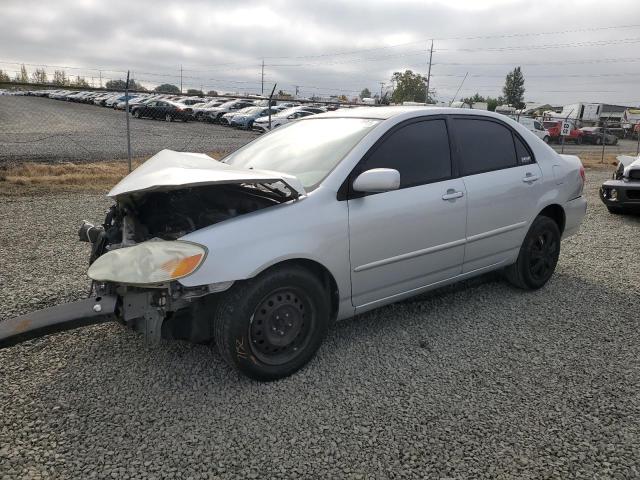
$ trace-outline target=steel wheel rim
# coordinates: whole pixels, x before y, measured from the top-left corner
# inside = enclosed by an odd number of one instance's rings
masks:
[[[529,258],[529,270],[534,280],[543,280],[549,277],[553,271],[557,260],[559,245],[558,241],[551,232],[545,231],[536,236],[530,247]]]
[[[259,304],[252,315],[248,333],[250,347],[254,356],[263,363],[271,365],[283,365],[302,355],[311,340],[316,323],[316,314],[314,306],[303,292],[295,288],[286,287],[274,291],[265,296]]]

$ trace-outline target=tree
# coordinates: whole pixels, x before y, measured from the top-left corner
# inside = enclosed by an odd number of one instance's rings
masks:
[[[19,76],[17,80],[22,83],[28,83],[29,81],[29,77],[26,68],[24,64],[22,64],[21,67]]]
[[[512,106],[517,109],[524,108],[525,105],[524,100],[524,94],[525,90],[524,85],[524,77],[519,66],[512,71],[508,73],[505,80],[505,84],[503,88],[503,93],[507,104]]]
[[[347,96],[343,94],[338,97],[338,101],[344,103],[348,103],[349,101]]]
[[[0,82],[10,82],[10,78],[8,74],[7,74],[1,70],[0,71]]]
[[[371,93],[369,89],[368,88],[364,88],[360,93],[359,97],[361,98],[359,99],[370,98],[371,98]]]
[[[188,89],[187,92],[188,95],[203,97],[204,95],[205,94],[201,91],[203,90],[193,89]]]
[[[31,78],[33,83],[39,83],[44,84],[48,83],[48,79],[46,71],[43,69],[37,69],[33,72],[32,73]]]
[[[207,92],[207,95],[210,96],[218,96],[218,92],[214,90],[211,90]]]
[[[83,87],[89,87],[89,85],[85,78],[78,76],[76,76],[76,80],[73,82],[74,86]]]
[[[482,103],[486,102],[486,99],[478,93],[475,93],[473,96],[461,99],[463,100],[461,101],[473,107],[474,103]]]
[[[504,103],[504,99],[501,97],[496,98],[488,97],[487,96],[486,101],[488,106],[488,110],[491,111],[495,111],[496,107],[501,104]]]
[[[181,93],[179,87],[176,86],[172,84],[162,84],[155,88],[154,91],[160,93]]]
[[[405,73],[397,72],[393,73],[391,80],[396,86],[392,94],[391,99],[394,103],[401,103],[407,101],[419,102],[423,103],[427,100],[431,102],[431,96],[427,99],[426,96],[426,77],[416,73],[414,73],[410,70],[405,70]]]
[[[126,90],[126,80],[119,79],[117,80],[111,80],[107,81],[105,85],[107,89],[120,90]],[[134,79],[130,79],[129,84],[129,90],[147,90],[141,85],[136,83]]]
[[[64,70],[56,70],[54,71],[53,82],[54,84],[62,86],[69,85],[69,79]]]

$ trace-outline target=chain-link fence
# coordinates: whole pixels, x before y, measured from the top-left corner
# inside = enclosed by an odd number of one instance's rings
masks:
[[[208,153],[217,158],[244,145],[269,128],[266,118],[270,116],[274,127],[305,115],[310,115],[338,107],[337,103],[296,101],[275,97],[270,100],[263,96],[211,95],[192,95],[175,92],[169,93],[47,86],[0,82],[0,165],[28,162],[60,163],[65,162],[89,162],[111,160],[144,159],[163,149]],[[514,118],[546,141],[558,152],[579,155],[587,164],[612,163],[619,154],[636,155],[640,149],[637,132],[629,134],[615,125],[595,125],[592,133],[572,131],[568,136],[560,136],[562,120],[528,116]]]
[[[45,86],[32,84],[0,83],[0,166],[28,161],[52,163],[69,162],[87,162],[109,160],[126,160],[129,156],[128,139],[130,143],[130,154],[133,159],[148,157],[163,149],[208,153],[217,157],[241,147],[268,129],[302,116],[320,113],[338,106],[329,102],[305,102],[273,97],[227,95],[223,96],[191,95],[185,94]]]

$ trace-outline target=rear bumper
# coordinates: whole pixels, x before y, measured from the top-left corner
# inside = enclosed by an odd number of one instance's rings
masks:
[[[600,189],[599,193],[601,201],[608,207],[619,207],[636,208],[640,209],[640,181],[631,182],[622,180],[610,180],[605,182],[604,182]],[[614,201],[612,194],[615,190],[616,195]]]
[[[584,196],[581,196],[567,202],[564,206],[565,216],[565,226],[562,238],[566,238],[577,233],[586,214],[587,206],[587,202]]]

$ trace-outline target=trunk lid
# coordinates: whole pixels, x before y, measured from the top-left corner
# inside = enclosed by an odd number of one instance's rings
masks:
[[[291,191],[292,199],[305,194],[304,188],[299,180],[295,176],[279,172],[265,170],[239,169],[218,161],[207,155],[198,153],[178,152],[166,149],[159,152],[141,165],[114,186],[107,196],[114,198],[139,192],[156,191],[165,191],[194,186],[199,186],[219,184],[271,184],[281,182]]]

